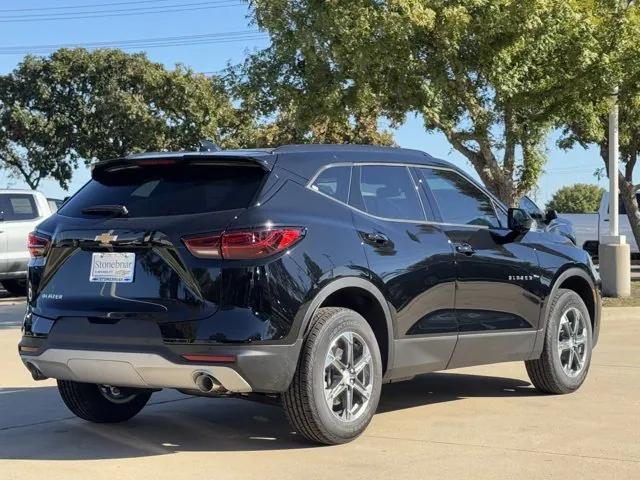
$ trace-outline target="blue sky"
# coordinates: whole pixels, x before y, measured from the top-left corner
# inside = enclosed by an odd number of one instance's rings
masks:
[[[139,1],[134,5],[126,5],[120,0],[5,0],[0,3],[0,47],[60,44],[80,44],[90,42],[107,42],[164,37],[244,31],[256,28],[249,25],[247,4],[239,0],[219,0],[215,2],[167,0]],[[579,182],[606,185],[606,179],[598,182],[592,173],[602,165],[596,149],[583,150],[579,148],[566,152],[556,148],[557,133],[551,133],[547,143],[549,160],[534,196],[540,204],[544,204],[556,190],[565,185]],[[146,49],[148,57],[172,67],[178,62],[187,65],[199,72],[215,72],[224,68],[228,62],[240,62],[250,51],[266,46],[266,40],[251,40],[220,44],[172,46]],[[399,146],[424,150],[435,156],[449,160],[474,175],[473,169],[467,161],[451,147],[441,134],[425,132],[420,119],[410,118],[394,133]],[[122,15],[99,18],[69,18],[39,21],[33,19],[51,18],[52,13],[69,16],[69,12],[74,12],[138,8],[159,8],[165,4],[170,11],[172,5],[189,5],[193,10],[179,12],[173,11],[140,15]],[[23,54],[0,54],[0,73],[9,72],[22,60]],[[45,181],[40,188],[47,195],[61,198],[67,195],[55,182]],[[83,167],[74,176],[69,192],[74,191],[87,181],[89,174]],[[22,188],[25,184],[0,172],[0,187]],[[75,10],[40,10],[40,8],[64,7],[79,7]],[[120,2],[120,6],[94,6]],[[22,11],[7,12],[15,8]],[[212,6],[218,8],[202,8]]]

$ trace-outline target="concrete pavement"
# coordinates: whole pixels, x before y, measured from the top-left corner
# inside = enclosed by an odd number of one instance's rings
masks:
[[[522,363],[501,364],[426,375],[412,381],[384,386],[379,411],[363,436],[351,444],[334,447],[311,446],[291,431],[282,412],[275,407],[232,399],[189,398],[169,391],[153,395],[151,404],[134,420],[121,425],[93,425],[74,418],[65,408],[57,394],[53,381],[33,382],[15,354],[20,331],[14,327],[0,330],[0,479],[60,479],[177,479],[184,478],[371,479],[375,478],[504,479],[579,478],[640,479],[640,309],[606,309],[600,343],[595,352],[589,378],[581,390],[569,396],[540,396],[530,385]]]
[[[24,297],[12,297],[5,291],[0,289],[0,329],[7,328],[18,327],[22,324],[23,316],[26,306]]]

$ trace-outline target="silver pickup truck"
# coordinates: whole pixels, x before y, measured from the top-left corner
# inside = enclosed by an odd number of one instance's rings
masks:
[[[576,244],[589,252],[593,256],[597,256],[599,242],[601,237],[608,234],[609,224],[609,193],[605,192],[602,197],[598,212],[590,214],[561,214],[561,217],[571,222],[573,225],[576,237]],[[638,246],[633,235],[622,199],[619,200],[619,230],[621,235],[625,235],[627,241],[630,245],[632,255],[638,255],[639,251]],[[640,203],[640,191],[635,195]]]
[[[29,260],[29,253],[27,247],[27,238],[29,233],[35,229],[36,225],[46,218],[57,209],[56,200],[49,200],[40,192],[28,190],[0,190],[0,282],[5,290],[14,295],[24,295],[26,291],[27,264]]]

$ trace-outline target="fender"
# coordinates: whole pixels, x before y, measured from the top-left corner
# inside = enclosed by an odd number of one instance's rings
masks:
[[[308,331],[313,315],[323,302],[332,294],[341,289],[353,287],[362,289],[373,295],[381,307],[384,313],[387,328],[388,338],[388,355],[387,364],[388,368],[393,365],[394,355],[394,334],[395,330],[393,324],[391,311],[389,305],[381,291],[373,284],[369,281],[359,277],[343,277],[332,281],[321,289],[307,305],[298,332],[297,339],[302,339]]]
[[[564,281],[569,278],[574,277],[579,277],[587,281],[592,291],[596,292],[596,286],[592,277],[583,269],[576,267],[570,267],[555,276],[551,289],[544,302],[541,312],[541,317],[540,322],[541,328],[537,331],[536,339],[532,353],[531,359],[536,359],[540,357],[543,349],[546,332],[551,305],[551,301]],[[594,306],[595,304],[593,323],[593,337],[594,347],[597,342],[600,319],[600,302],[596,295],[594,299]]]

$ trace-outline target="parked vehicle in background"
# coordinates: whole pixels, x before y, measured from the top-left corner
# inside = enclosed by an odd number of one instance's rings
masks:
[[[6,189],[8,190],[0,190],[0,282],[5,290],[14,295],[26,295],[26,288],[27,266],[30,257],[27,245],[28,234],[35,229],[36,225],[52,213],[52,209],[46,197],[38,191]]]
[[[531,199],[526,195],[519,201],[519,207],[527,212],[536,222],[539,228],[545,231],[558,234],[567,238],[575,245],[577,245],[575,231],[572,222],[565,217],[559,217],[556,211],[552,210],[545,212]]]
[[[593,257],[597,257],[600,238],[608,234],[609,226],[609,193],[604,191],[599,208],[597,213],[587,214],[564,214],[561,216],[572,223],[576,234],[576,245],[588,251]],[[637,257],[640,253],[631,228],[624,204],[621,198],[619,200],[619,227],[620,235],[625,235],[627,241],[630,245],[632,255]],[[640,191],[636,193],[636,197],[640,203]]]
[[[61,199],[47,198],[48,203],[52,213],[56,212],[62,205],[65,202]]]

